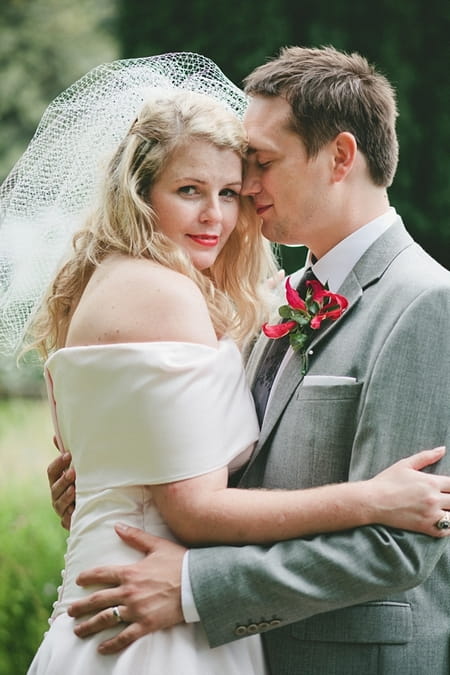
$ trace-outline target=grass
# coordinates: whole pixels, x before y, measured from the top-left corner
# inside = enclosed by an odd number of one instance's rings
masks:
[[[55,455],[57,451],[52,442],[53,432],[49,407],[46,399],[30,399],[10,398],[0,400],[0,457],[2,469],[0,476],[0,487],[2,491],[4,486],[18,483],[22,485],[30,483],[33,490],[49,495],[46,473],[47,465]]]
[[[52,509],[46,473],[47,465],[57,452],[52,442],[53,433],[49,410],[45,399],[6,399],[0,401],[0,455],[2,470],[0,477],[0,675],[20,675],[25,673],[47,627],[47,621],[60,579],[66,535]]]

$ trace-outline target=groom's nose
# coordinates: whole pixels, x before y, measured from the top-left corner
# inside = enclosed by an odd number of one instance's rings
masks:
[[[258,175],[256,170],[249,167],[245,171],[241,193],[242,195],[247,196],[253,196],[257,194],[261,191],[261,183]]]

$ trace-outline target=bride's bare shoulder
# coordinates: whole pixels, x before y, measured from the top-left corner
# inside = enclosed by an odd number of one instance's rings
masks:
[[[126,291],[130,290],[133,294],[142,294],[144,300],[154,292],[159,294],[163,292],[170,296],[173,286],[178,286],[185,292],[189,292],[195,295],[200,292],[195,282],[185,275],[158,263],[144,258],[134,258],[126,256],[118,256],[106,261],[100,266],[93,277],[92,282],[106,291],[115,290],[119,287]]]
[[[216,339],[204,297],[195,282],[187,276],[152,261],[121,256],[107,261],[98,268],[91,279],[72,319],[69,337],[74,336],[76,330],[86,333],[85,338],[96,339],[96,343],[154,341],[183,341],[216,344]]]

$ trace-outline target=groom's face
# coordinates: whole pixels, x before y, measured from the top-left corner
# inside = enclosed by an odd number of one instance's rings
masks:
[[[251,100],[244,119],[249,139],[249,147],[246,170],[242,193],[252,197],[257,211],[262,220],[262,232],[269,240],[284,244],[303,244],[315,251],[315,243],[323,226],[322,209],[327,197],[329,160],[325,151],[320,151],[316,157],[308,159],[304,144],[299,135],[293,131],[289,124],[291,108],[288,102],[280,97],[255,96]]]

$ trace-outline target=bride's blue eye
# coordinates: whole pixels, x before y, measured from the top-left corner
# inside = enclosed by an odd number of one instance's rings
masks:
[[[231,198],[238,197],[239,195],[239,193],[232,189],[226,188],[220,191],[220,196]]]
[[[190,195],[192,195],[196,193],[196,187],[192,185],[187,185],[179,188],[178,191],[183,194]]]

